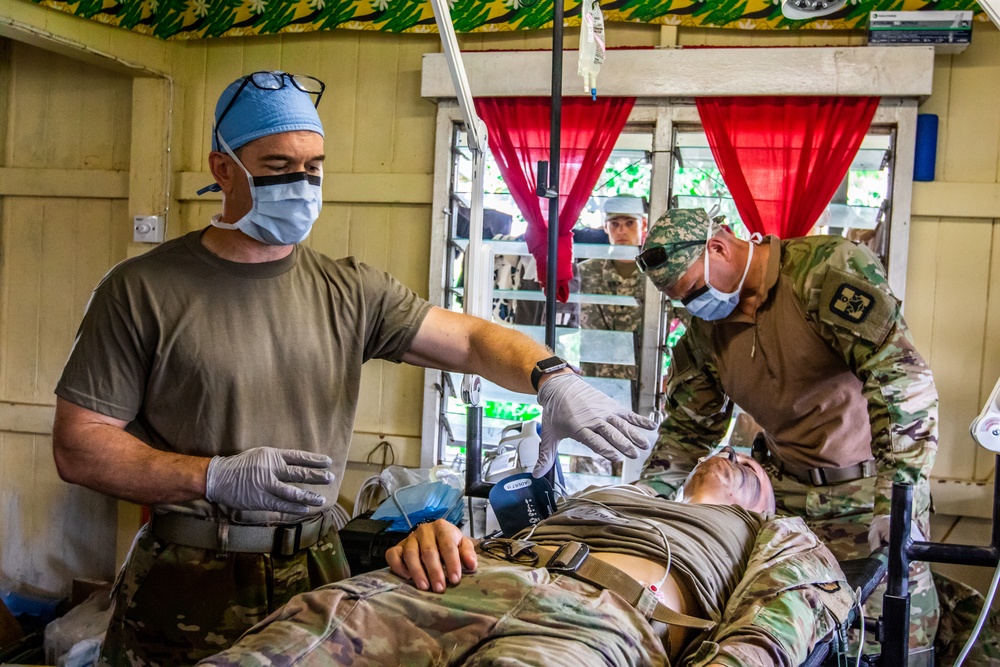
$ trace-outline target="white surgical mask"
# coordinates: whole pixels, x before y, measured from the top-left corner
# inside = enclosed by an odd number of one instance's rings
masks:
[[[733,292],[726,293],[715,288],[710,284],[709,257],[707,246],[704,255],[704,276],[705,286],[683,300],[685,306],[691,315],[707,321],[713,321],[723,319],[732,313],[738,304],[740,298],[740,294],[750,268],[755,245],[751,237],[745,268],[739,283]],[[712,229],[710,224],[709,229],[709,239],[711,239],[711,233]]]
[[[322,205],[322,177],[301,172],[271,176],[253,177],[220,136],[219,141],[224,149],[246,173],[250,187],[253,203],[250,211],[234,224],[224,223],[214,216],[211,225],[228,230],[238,229],[252,238],[268,245],[281,246],[298,244],[307,237],[320,212]]]

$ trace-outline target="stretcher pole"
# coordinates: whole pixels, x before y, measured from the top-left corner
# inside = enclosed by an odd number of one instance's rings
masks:
[[[912,504],[913,488],[908,484],[893,483],[891,500],[889,554],[887,586],[883,601],[881,667],[907,667],[909,659],[910,594],[908,588],[909,564],[915,562],[961,564],[996,568],[1000,560],[1000,453],[995,458],[993,509],[991,544],[987,546],[941,543],[911,540]]]

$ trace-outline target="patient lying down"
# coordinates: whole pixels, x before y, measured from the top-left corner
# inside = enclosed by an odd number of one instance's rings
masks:
[[[608,562],[645,586],[667,608],[713,622],[710,629],[693,629],[651,621],[621,596],[568,574],[551,572],[532,560],[533,548],[520,551],[521,542],[479,544],[479,548],[452,525],[442,521],[423,525],[385,555],[391,568],[345,580],[296,597],[226,651],[201,663],[207,665],[507,665],[799,665],[815,644],[845,620],[854,600],[833,557],[798,518],[767,519],[774,510],[773,492],[764,470],[752,459],[727,450],[698,464],[685,484],[682,502],[663,500],[642,487],[592,488],[565,501],[555,514],[515,537],[550,550],[573,540],[590,546],[592,557]]]

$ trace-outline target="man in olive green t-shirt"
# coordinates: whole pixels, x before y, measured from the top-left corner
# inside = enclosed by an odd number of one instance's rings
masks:
[[[541,463],[551,463],[560,438],[571,437],[612,458],[634,457],[647,441],[639,429],[656,427],[588,386],[546,348],[509,329],[432,306],[390,276],[352,258],[333,260],[300,245],[320,213],[324,132],[315,109],[325,86],[313,77],[259,71],[230,84],[217,102],[209,164],[224,205],[209,227],[168,242],[111,270],[94,292],[59,384],[53,443],[56,463],[62,478],[120,498],[154,506],[153,521],[142,529],[115,588],[114,611],[102,654],[103,665],[191,664],[224,648],[293,595],[344,577],[347,569],[325,505],[336,500],[350,442],[363,361],[376,358],[480,375],[517,392],[537,391],[544,413]]]

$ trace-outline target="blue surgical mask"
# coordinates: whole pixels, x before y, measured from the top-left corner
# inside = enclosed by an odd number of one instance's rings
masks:
[[[685,306],[691,315],[707,321],[721,320],[731,314],[738,304],[739,296],[751,265],[755,243],[749,243],[748,257],[744,271],[739,284],[733,292],[725,293],[711,286],[709,274],[709,260],[707,247],[704,256],[704,274],[705,286],[683,300]]]
[[[266,245],[281,246],[297,244],[306,239],[319,215],[322,205],[321,177],[301,172],[271,176],[252,176],[220,136],[220,142],[225,150],[246,173],[250,187],[253,203],[251,210],[242,218],[234,224],[219,222],[217,215],[212,221],[212,225],[227,230],[237,229]]]

